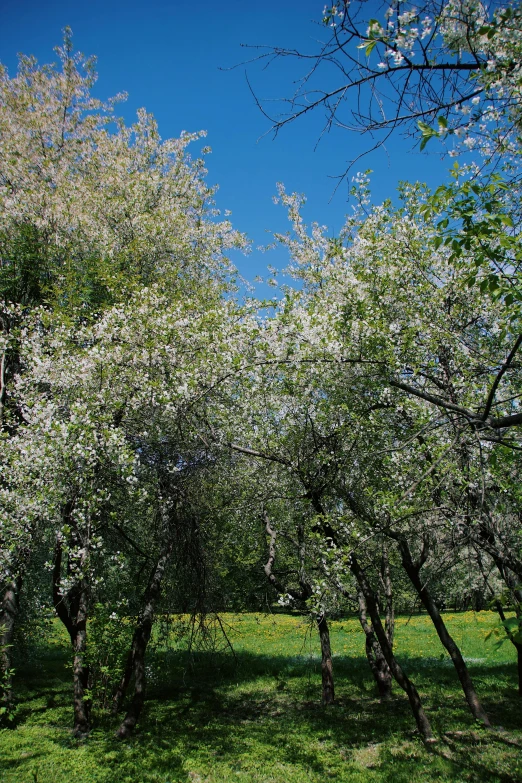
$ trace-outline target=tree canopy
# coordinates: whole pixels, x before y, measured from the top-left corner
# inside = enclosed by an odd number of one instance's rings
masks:
[[[328,619],[337,612],[357,612],[364,635],[366,655],[381,699],[389,698],[393,679],[406,694],[423,740],[433,741],[429,712],[394,651],[394,613],[412,599],[426,610],[455,669],[471,714],[487,728],[491,724],[459,647],[444,622],[443,605],[466,593],[478,608],[494,601],[505,637],[516,649],[522,693],[520,490],[521,319],[519,213],[513,195],[518,175],[519,9],[445,3],[414,12],[406,3],[389,7],[384,22],[358,23],[359,2],[326,8],[323,21],[332,39],[314,60],[314,69],[331,62],[349,81],[339,90],[321,93],[290,116],[323,104],[334,122],[348,89],[389,84],[381,121],[357,111],[351,115],[369,131],[418,122],[423,138],[478,132],[477,150],[507,165],[513,185],[473,164],[453,167],[452,179],[433,193],[419,183],[402,183],[399,200],[372,206],[367,177],[358,175],[352,193],[357,205],[336,237],[302,219],[304,197],[278,190],[292,230],[275,238],[290,255],[287,281],[273,305],[240,297],[228,251],[247,247],[247,239],[217,214],[202,159],[191,159],[188,149],[203,133],[162,141],[153,117],[142,111],[131,128],[114,115],[117,98],[104,103],[92,98],[93,62],[74,52],[67,30],[56,68],[22,56],[17,76],[0,75],[0,189],[1,457],[0,500],[2,715],[9,716],[12,703],[12,649],[16,630],[37,626],[44,611],[53,611],[71,639],[74,731],[80,738],[90,733],[92,707],[125,709],[116,736],[128,737],[139,720],[145,698],[147,650],[155,625],[171,615],[189,614],[200,623],[227,607],[244,608],[268,600],[310,615],[316,624],[321,652],[323,702],[336,700]],[[117,634],[109,630],[124,615]],[[381,64],[368,63],[379,52]]]

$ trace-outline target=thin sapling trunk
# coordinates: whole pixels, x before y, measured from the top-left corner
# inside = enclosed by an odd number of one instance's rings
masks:
[[[320,637],[321,651],[322,696],[323,704],[328,705],[334,703],[335,697],[333,673],[333,669],[329,630],[325,614],[323,613],[317,617],[317,625]]]

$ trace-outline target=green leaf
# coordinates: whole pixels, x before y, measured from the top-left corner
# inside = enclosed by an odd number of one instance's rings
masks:
[[[379,41],[379,39],[367,39],[357,46],[358,49],[364,49],[366,56],[369,56]]]
[[[462,254],[461,253],[461,243],[458,239],[453,239],[451,244],[453,251],[458,255]]]
[[[512,227],[514,226],[512,219],[509,215],[505,214],[501,213],[503,214],[500,214],[500,219],[503,224],[507,226]]]
[[[438,131],[437,131],[426,123],[420,120],[417,124],[419,129],[422,133],[422,137],[420,147],[422,151],[430,139],[434,136],[438,137],[439,135]]]

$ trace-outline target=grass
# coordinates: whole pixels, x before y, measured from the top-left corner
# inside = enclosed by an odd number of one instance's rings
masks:
[[[493,641],[483,639],[495,620],[490,612],[446,615],[447,623],[467,659],[479,694],[494,724],[504,729],[490,733],[473,723],[452,669],[426,616],[397,619],[396,654],[418,686],[439,741],[427,750],[419,740],[406,698],[398,689],[389,705],[379,704],[363,653],[364,640],[356,618],[331,623],[337,703],[325,709],[320,702],[320,664],[317,641],[300,618],[294,616],[245,614],[225,617],[237,659],[226,653],[203,652],[190,658],[180,645],[156,651],[150,662],[151,682],[146,710],[134,737],[123,744],[112,737],[117,722],[107,714],[98,714],[90,737],[82,742],[71,737],[71,688],[66,653],[58,634],[39,651],[38,661],[19,669],[17,680],[17,713],[14,727],[0,731],[0,779],[5,783],[211,783],[323,783],[328,780],[355,783],[459,781],[522,782],[522,726],[513,648],[508,643],[497,649]]]

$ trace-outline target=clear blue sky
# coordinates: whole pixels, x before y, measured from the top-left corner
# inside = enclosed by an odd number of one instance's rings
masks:
[[[265,44],[307,49],[325,33],[320,23],[324,0],[283,3],[272,0],[252,4],[233,0],[189,2],[175,0],[0,0],[0,59],[14,75],[18,52],[35,55],[40,62],[54,61],[53,47],[61,42],[61,29],[68,24],[73,29],[75,48],[98,57],[99,78],[95,92],[102,99],[126,90],[129,100],[118,108],[129,124],[142,105],[156,116],[163,139],[186,131],[207,130],[213,152],[209,159],[209,182],[219,184],[218,208],[232,210],[233,225],[248,234],[255,246],[269,242],[268,231],[285,231],[288,224],[283,210],[271,202],[279,180],[290,190],[307,194],[306,218],[328,225],[333,234],[338,231],[349,208],[346,185],[332,198],[335,180],[329,178],[343,171],[346,163],[370,143],[356,134],[338,130],[324,137],[314,151],[321,126],[320,115],[286,127],[275,140],[266,133],[270,125],[257,108],[246,81],[245,69],[257,94],[264,99],[290,95],[292,88],[292,67],[276,63],[264,70],[259,63],[226,70],[252,57],[256,51],[242,48],[241,44]],[[375,202],[393,195],[399,179],[428,181],[431,185],[444,180],[450,163],[432,155],[411,153],[411,143],[396,138],[387,150],[370,154],[357,168],[373,168],[372,185]],[[254,252],[247,258],[233,258],[248,279],[264,272],[267,262],[281,268],[287,261],[282,251],[266,254]]]

